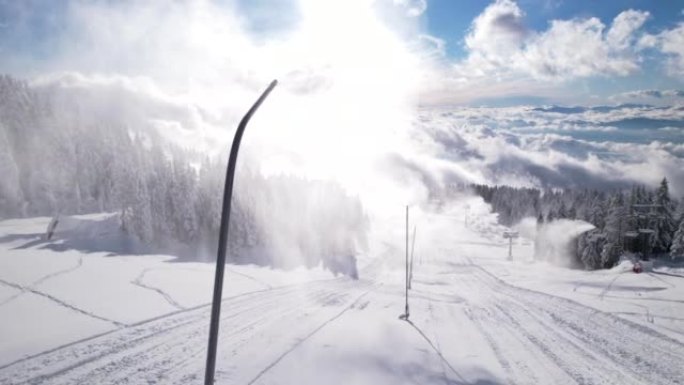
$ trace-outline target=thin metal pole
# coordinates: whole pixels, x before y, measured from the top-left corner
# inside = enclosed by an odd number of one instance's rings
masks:
[[[511,260],[512,260],[512,238],[513,240],[512,235],[509,239],[509,252],[508,259]]]
[[[414,253],[415,245],[416,231],[416,227],[414,224],[414,227],[411,246],[410,263],[409,284],[409,289],[411,289],[413,276],[414,262]]]
[[[246,126],[250,119],[265,99],[277,84],[277,80],[273,80],[266,89],[252,106],[240,122],[234,137],[230,154],[226,176],[222,208],[214,287],[207,355],[207,359],[205,375],[205,385],[213,385],[214,381],[217,345],[221,307],[221,301],[225,266],[230,214],[234,177],[238,152],[242,136]]]
[[[409,286],[409,253],[408,249],[409,245],[409,207],[407,204],[406,209],[406,248],[405,246],[406,254],[406,274],[405,297],[405,312],[406,320],[408,320],[409,316],[408,292]]]

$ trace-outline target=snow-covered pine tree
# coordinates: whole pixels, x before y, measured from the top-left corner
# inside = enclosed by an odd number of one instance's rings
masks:
[[[146,179],[150,172],[147,156],[140,146],[136,146],[132,149],[135,155],[137,172],[130,176],[134,181],[132,195],[133,195],[129,221],[130,225],[130,230],[140,239],[145,242],[152,242],[154,239],[154,232],[152,224],[151,199],[148,188],[148,183]]]
[[[549,210],[547,214],[545,222],[549,223],[554,221],[557,217],[557,215],[552,211],[554,210]]]
[[[677,223],[681,222],[684,218],[684,196],[679,199],[678,203],[677,208],[675,211],[674,218],[676,222]]]
[[[670,250],[670,254],[672,258],[684,258],[684,219],[679,224],[678,230],[675,232]]]
[[[136,200],[137,181],[141,171],[138,167],[136,158],[127,153],[132,146],[132,143],[122,143],[117,142],[110,144],[115,147],[118,153],[128,155],[119,160],[112,165],[112,194],[115,208],[120,214],[121,227],[126,231],[132,231],[130,222],[134,214],[133,210]]]
[[[595,226],[599,229],[604,229],[605,225],[606,208],[602,196],[598,195],[594,195],[591,200],[589,204],[588,222]]]
[[[603,249],[605,242],[605,236],[598,228],[584,233],[578,237],[577,248],[577,253],[581,262],[587,270],[592,270],[602,268],[602,261],[601,252]]]
[[[674,217],[675,207],[669,195],[668,181],[664,177],[659,187],[656,191],[654,204],[658,205],[657,212],[659,217],[656,223],[655,233],[653,239],[654,252],[659,253],[664,253],[668,251],[672,242],[672,238],[676,229],[676,225]]]
[[[22,194],[20,189],[19,170],[14,160],[12,148],[8,138],[4,124],[0,120],[0,175],[3,175],[0,178],[0,217],[3,214],[10,216],[16,215],[20,213],[19,209],[23,200]]]
[[[562,200],[561,202],[558,211],[558,216],[557,214],[558,219],[566,219],[568,218],[568,214],[566,206],[564,202]]]
[[[174,154],[173,165],[173,182],[170,189],[170,201],[172,217],[168,218],[170,222],[174,224],[173,229],[174,238],[185,243],[191,243],[197,240],[199,230],[195,207],[195,201],[197,197],[196,190],[196,173],[188,164],[184,163],[185,158],[178,154]]]
[[[154,240],[154,233],[152,223],[152,219],[150,199],[146,181],[139,175],[135,180],[135,194],[132,207],[132,211],[130,221],[131,231],[140,239],[146,242],[150,242]]]
[[[148,186],[148,193],[150,197],[150,203],[153,231],[155,240],[164,240],[172,237],[172,224],[168,221],[172,214],[168,198],[173,175],[172,170],[164,152],[159,146],[153,146],[151,150],[151,168],[150,173],[147,179]]]
[[[216,163],[209,158],[204,158],[199,171],[199,182],[197,188],[197,197],[195,210],[197,214],[198,224],[201,238],[207,243],[215,244],[220,222],[223,187],[224,170]]]
[[[621,242],[623,229],[623,222],[627,212],[622,193],[618,192],[610,198],[609,201],[605,224],[603,231],[605,238],[605,242],[601,251],[601,263],[603,267],[607,268],[611,267],[618,261],[622,247]]]

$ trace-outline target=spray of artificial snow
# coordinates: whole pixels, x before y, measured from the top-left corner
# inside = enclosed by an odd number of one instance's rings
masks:
[[[577,237],[581,234],[596,227],[584,221],[578,220],[561,219],[539,225],[534,227],[535,251],[535,259],[552,263],[559,266],[571,266],[575,263],[574,251],[574,247]],[[529,231],[529,226],[522,226]]]

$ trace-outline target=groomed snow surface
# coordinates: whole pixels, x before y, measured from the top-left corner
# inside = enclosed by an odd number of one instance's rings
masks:
[[[386,218],[388,231],[375,233],[369,253],[359,258],[359,281],[333,275],[321,269],[286,271],[258,267],[228,265],[221,322],[216,383],[226,384],[684,384],[684,271],[675,267],[656,267],[651,271],[635,275],[625,264],[608,271],[584,272],[532,262],[532,241],[520,237],[513,246],[514,261],[507,261],[508,245],[501,235],[503,230],[480,200],[468,201],[468,226],[463,222],[465,210],[453,208],[448,215],[414,214],[417,231],[410,305],[410,323],[397,318],[404,312],[404,217]],[[104,214],[72,218],[48,241],[42,239],[50,217],[0,221],[0,384],[201,384],[203,380],[214,265],[174,261],[170,255],[128,255],[112,216]]]

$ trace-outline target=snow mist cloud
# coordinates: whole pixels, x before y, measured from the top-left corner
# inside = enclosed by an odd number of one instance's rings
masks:
[[[535,241],[535,258],[540,258],[545,261],[561,266],[571,266],[575,260],[573,245],[579,235],[594,228],[593,224],[578,220],[572,220],[562,219],[541,225],[537,230]]]
[[[414,111],[416,89],[421,76],[422,46],[402,38],[405,31],[418,29],[416,18],[425,8],[424,2],[403,1],[385,2],[360,1],[328,2],[302,0],[293,3],[285,12],[290,12],[294,21],[267,35],[254,32],[249,20],[237,4],[219,5],[203,1],[175,2],[70,3],[66,12],[65,31],[52,58],[40,63],[41,71],[31,84],[71,93],[86,101],[85,108],[102,112],[102,117],[122,120],[132,125],[147,125],[177,144],[214,155],[226,152],[238,121],[256,97],[274,77],[281,83],[253,120],[243,143],[242,162],[249,162],[266,175],[286,173],[313,178],[338,180],[353,193],[363,195],[380,203],[403,203],[415,199],[421,188],[395,189],[394,175],[384,178],[378,168],[385,167],[387,155],[409,148],[406,137]]]
[[[348,250],[346,257],[356,252],[348,239],[363,240],[361,235],[335,233],[341,226],[327,223],[345,221],[358,224],[358,234],[366,231],[364,218],[348,218],[358,212],[348,206],[359,196],[368,215],[402,210],[405,204],[425,201],[430,191],[411,165],[417,163],[409,137],[415,112],[417,88],[431,47],[404,36],[419,27],[416,18],[425,8],[423,1],[366,1],[324,2],[303,0],[291,3],[292,17],[282,25],[270,25],[277,33],[262,32],[261,25],[255,27],[238,4],[218,5],[204,1],[176,2],[70,3],[65,13],[65,31],[52,55],[36,64],[41,67],[30,83],[32,88],[60,96],[54,99],[77,108],[72,119],[100,120],[138,132],[152,131],[151,140],[165,140],[199,154],[197,168],[203,155],[226,158],[234,130],[243,114],[273,77],[280,83],[250,123],[241,147],[237,187],[250,210],[256,206],[256,217],[262,236],[274,263],[281,267],[309,263],[309,254]],[[277,186],[280,175],[289,175],[292,179],[285,178],[280,192],[249,182],[252,171],[268,177],[270,185]],[[344,187],[345,195],[316,190],[320,184],[300,182],[309,179],[332,181]],[[241,227],[233,226],[233,236],[239,236]],[[316,228],[302,228],[311,223],[320,223]],[[324,207],[317,220],[315,210]]]

